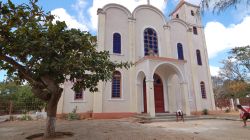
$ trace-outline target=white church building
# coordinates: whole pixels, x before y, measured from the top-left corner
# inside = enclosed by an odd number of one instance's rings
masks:
[[[98,51],[106,50],[110,52],[111,61],[127,61],[136,64],[128,69],[118,69],[114,71],[112,80],[108,82],[103,82],[98,84],[99,92],[92,93],[87,90],[80,93],[75,93],[71,88],[73,84],[70,82],[65,82],[63,86],[64,90],[57,109],[58,114],[66,114],[72,112],[73,109],[77,107],[77,113],[84,115],[90,114],[94,118],[116,118],[127,117],[136,114],[147,114],[153,118],[159,113],[174,113],[177,109],[181,109],[187,116],[194,112],[198,112],[204,109],[215,110],[214,94],[213,93],[208,61],[208,57],[203,28],[199,11],[199,6],[194,5],[184,1],[181,1],[170,15],[169,21],[160,10],[150,4],[137,6],[132,13],[126,7],[116,4],[109,4],[98,10],[98,30],[97,34],[98,40]]]

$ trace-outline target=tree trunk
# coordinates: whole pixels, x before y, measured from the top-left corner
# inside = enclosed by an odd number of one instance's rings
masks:
[[[50,99],[47,105],[47,115],[46,126],[45,130],[44,137],[46,137],[46,138],[55,136],[55,129],[56,121],[57,105],[59,100],[61,96],[61,92],[60,93],[56,93],[54,95],[54,93],[52,94]]]

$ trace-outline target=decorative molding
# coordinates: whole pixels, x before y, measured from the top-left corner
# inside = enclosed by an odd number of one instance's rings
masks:
[[[129,17],[128,20],[130,22],[135,22],[137,20],[133,17]]]
[[[105,14],[105,11],[103,9],[99,8],[98,7],[97,14],[97,15],[101,14]]]
[[[165,29],[170,29],[170,26],[167,24],[166,24],[162,27]]]

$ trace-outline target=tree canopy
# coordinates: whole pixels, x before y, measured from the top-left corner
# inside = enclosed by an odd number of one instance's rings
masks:
[[[15,5],[9,0],[5,3],[0,2],[0,69],[6,70],[8,75],[13,77],[21,81],[27,80],[32,88],[32,92],[38,97],[47,103],[47,113],[49,118],[47,128],[48,135],[54,134],[54,129],[51,123],[55,120],[57,105],[61,95],[62,89],[59,85],[65,82],[65,80],[69,80],[73,82],[73,89],[77,91],[87,89],[92,92],[97,91],[97,84],[101,81],[106,81],[111,79],[113,71],[117,68],[127,68],[131,65],[126,62],[114,62],[110,60],[109,52],[105,51],[97,51],[97,42],[96,37],[85,31],[81,31],[77,29],[68,29],[65,23],[66,22],[54,21],[54,16],[49,13],[45,13],[37,4],[37,0],[30,0],[28,4]]]
[[[249,46],[237,47],[236,47],[230,50],[228,58],[222,61],[223,66],[220,68],[219,75],[218,77],[214,77],[212,78],[216,86],[214,86],[214,90],[216,98],[236,98],[245,97],[250,94],[250,83],[249,85],[250,79],[250,46],[248,45]]]

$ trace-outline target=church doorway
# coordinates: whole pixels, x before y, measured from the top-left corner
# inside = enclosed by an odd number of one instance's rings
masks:
[[[163,83],[159,75],[155,74],[154,73],[153,79],[154,77],[154,92],[155,108],[155,112],[157,113],[161,113],[165,112],[164,105],[164,96],[163,87]],[[146,87],[146,83],[144,78],[143,83],[143,93],[144,109],[144,113],[148,112],[147,111],[147,104]]]

